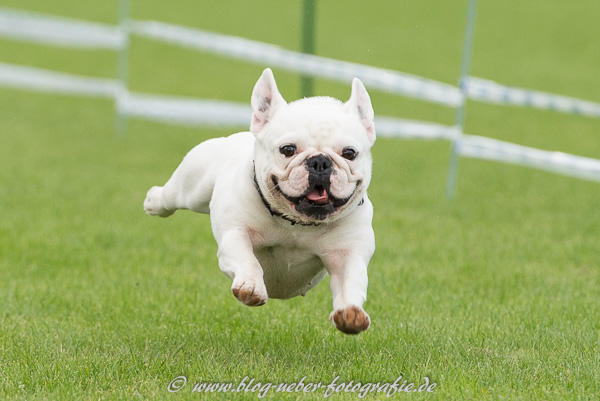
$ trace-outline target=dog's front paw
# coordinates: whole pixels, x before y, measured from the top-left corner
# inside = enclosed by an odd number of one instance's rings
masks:
[[[163,188],[164,187],[154,186],[147,193],[146,198],[144,202],[144,209],[148,215],[157,215],[161,217],[167,217],[173,214],[176,211],[171,211],[164,208],[162,204],[161,199]]]
[[[370,325],[370,319],[368,314],[360,307],[352,305],[343,309],[338,309],[332,312],[329,319],[336,327],[339,330],[346,334],[357,334],[367,329]]]
[[[263,305],[267,302],[268,296],[264,282],[260,279],[250,279],[234,280],[232,287],[232,291],[235,297],[241,302],[249,306],[259,306]]]

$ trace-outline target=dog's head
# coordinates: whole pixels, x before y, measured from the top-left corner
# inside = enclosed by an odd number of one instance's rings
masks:
[[[251,130],[257,138],[255,149],[255,172],[257,182],[266,202],[276,211],[293,221],[303,224],[315,224],[334,221],[345,215],[361,202],[370,183],[372,163],[370,149],[375,140],[374,115],[369,96],[361,81],[355,78],[352,84],[352,93],[346,104],[330,97],[315,97],[303,99],[287,104],[279,92],[271,70],[266,69],[254,87],[251,102],[253,111]]]

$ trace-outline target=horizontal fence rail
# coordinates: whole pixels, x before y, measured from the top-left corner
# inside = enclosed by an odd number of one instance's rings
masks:
[[[600,103],[596,103],[569,97],[542,92],[505,86],[492,81],[474,77],[468,77],[462,84],[467,97],[471,99],[483,102],[521,106],[572,114],[577,114],[590,117],[600,118]]]
[[[455,127],[440,124],[389,117],[375,117],[375,126],[378,137],[400,137],[409,139],[442,140],[451,140],[460,135],[460,131]]]
[[[36,68],[0,63],[0,85],[9,87],[66,94],[110,98],[115,98],[121,87],[117,80],[78,76],[70,74],[51,71]]]
[[[554,172],[567,175],[596,181],[600,181],[600,160],[596,159],[583,157],[559,152],[546,151],[484,137],[469,135],[464,135],[460,141],[459,150],[459,155],[467,157],[490,160],[521,165]]]
[[[76,20],[8,9],[0,7],[0,36],[38,43],[75,47],[82,49],[119,49],[126,44],[127,32],[119,27],[97,23]]]
[[[308,75],[347,83],[357,75],[368,87],[457,108],[463,106],[465,98],[486,102],[523,106],[600,118],[600,104],[574,98],[501,85],[481,78],[467,77],[461,83],[461,88],[405,73],[299,53],[261,42],[153,21],[127,21],[121,27],[0,8],[0,36],[39,43],[87,49],[109,49],[123,51],[128,44],[130,34],[269,66],[274,66]],[[29,67],[0,63],[0,85],[15,88],[114,99],[117,112],[121,115],[175,124],[226,127],[248,127],[252,111],[247,104],[201,99],[133,93],[129,92],[124,81],[75,75]],[[427,122],[377,116],[375,122],[378,136],[454,141],[459,156],[490,160],[527,166],[600,182],[600,160],[556,152],[541,150],[488,138],[463,134],[462,128]]]
[[[261,64],[277,67],[311,76],[325,78],[346,83],[351,81],[354,77],[360,78],[364,84],[371,88],[420,99],[453,107],[460,105],[463,101],[463,96],[460,90],[454,86],[432,80],[394,71],[290,51],[277,46],[242,38],[230,36],[189,28],[152,21],[132,21],[131,26],[132,33],[142,36],[175,44]]]
[[[128,116],[161,122],[181,125],[198,126],[212,126],[242,127],[249,129],[252,112],[250,106],[237,103],[229,102],[178,97],[173,97],[128,93],[118,98],[117,107],[119,112]]]

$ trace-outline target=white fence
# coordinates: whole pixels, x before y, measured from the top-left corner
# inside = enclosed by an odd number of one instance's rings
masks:
[[[463,107],[467,98],[479,101],[532,107],[600,118],[600,104],[541,92],[503,86],[490,81],[472,77],[463,77],[460,88],[440,82],[400,72],[299,53],[261,42],[152,21],[134,21],[124,18],[120,27],[0,8],[0,36],[39,43],[77,48],[101,48],[125,52],[129,44],[129,35],[136,35],[194,49],[297,72],[307,75],[350,83],[353,77],[358,77],[370,88],[457,108]],[[106,79],[78,76],[29,67],[0,63],[0,85],[16,88],[86,96],[114,98],[118,116],[141,118],[177,124],[248,127],[251,113],[249,105],[179,97],[169,97],[129,92],[124,73],[119,73],[120,79]],[[491,139],[463,134],[461,125],[449,126],[427,122],[377,116],[376,123],[378,136],[430,139],[442,139],[454,141],[456,154],[460,156],[485,159],[527,166],[600,182],[600,160],[561,153],[545,151]],[[124,62],[119,68],[128,68]]]

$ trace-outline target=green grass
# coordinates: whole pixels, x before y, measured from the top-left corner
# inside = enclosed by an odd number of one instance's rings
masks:
[[[131,120],[126,137],[116,137],[112,102],[0,89],[0,398],[33,400],[162,399],[257,399],[255,394],[191,394],[192,385],[198,381],[239,383],[246,375],[263,382],[329,382],[338,375],[341,381],[392,382],[400,375],[419,385],[425,375],[438,385],[433,393],[392,396],[434,400],[594,400],[600,392],[600,340],[599,185],[530,169],[477,160],[462,159],[456,200],[444,201],[449,143],[379,139],[374,148],[374,177],[370,192],[374,203],[377,250],[370,266],[369,299],[365,306],[374,321],[369,331],[356,337],[342,336],[327,320],[331,305],[327,279],[304,298],[269,302],[261,308],[244,307],[229,293],[230,281],[217,269],[216,250],[207,216],[181,212],[166,220],[146,216],[141,207],[145,192],[152,185],[163,183],[192,145],[230,131],[174,127]],[[597,5],[592,1],[566,5],[557,1],[481,3],[472,73],[482,78],[599,101],[598,42]],[[458,72],[465,5],[412,1],[393,3],[351,1],[341,13],[332,2],[319,3],[317,50],[319,54],[406,71],[453,83]],[[247,101],[261,67],[136,39],[132,53],[132,86],[135,90]],[[172,5],[157,1],[133,2],[134,17],[156,19],[246,36],[294,48],[299,47],[299,1],[283,11],[280,1],[206,5],[188,0]],[[600,121],[580,117],[468,103],[467,132],[545,148],[600,158]],[[76,52],[2,40],[0,44],[0,60],[89,75],[114,76],[111,55],[103,52]],[[0,6],[21,6],[30,9],[107,22],[117,20],[113,2],[83,6],[72,1],[2,0]],[[373,103],[378,113],[452,123],[452,110],[372,91]],[[274,69],[285,98],[297,98],[298,76]],[[317,80],[316,92],[346,98],[350,87]],[[168,393],[167,383],[181,374],[189,378],[188,386],[177,395]],[[323,399],[323,390],[312,395],[288,394],[285,399]],[[358,399],[356,394],[338,394],[334,399]],[[272,391],[267,399],[283,398]]]

